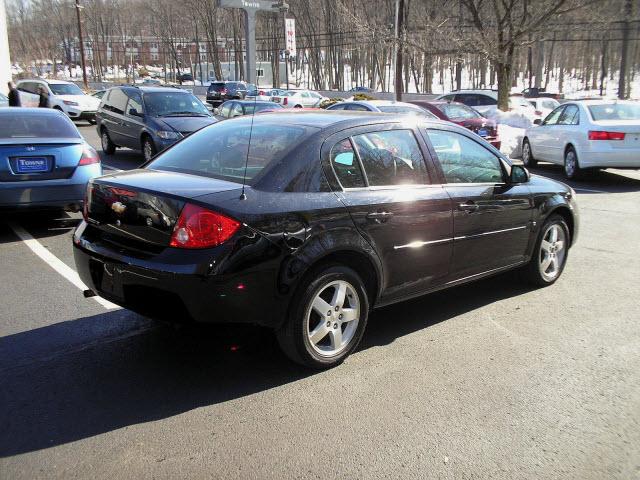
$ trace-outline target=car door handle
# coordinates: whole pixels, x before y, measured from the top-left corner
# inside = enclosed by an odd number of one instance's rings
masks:
[[[366,215],[367,220],[368,219],[373,220],[379,223],[385,222],[394,215],[392,212],[383,211],[379,211],[377,212],[372,212]]]
[[[478,210],[479,209],[479,205],[472,201],[468,201],[463,203],[458,204],[458,209],[462,211],[466,211],[468,213],[474,212]]]

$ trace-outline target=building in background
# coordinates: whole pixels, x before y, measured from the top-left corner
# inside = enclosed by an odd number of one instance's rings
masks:
[[[0,0],[0,91],[6,94],[8,90],[7,86],[7,82],[11,80],[11,65],[10,61],[8,40],[7,23],[5,5],[5,0]]]

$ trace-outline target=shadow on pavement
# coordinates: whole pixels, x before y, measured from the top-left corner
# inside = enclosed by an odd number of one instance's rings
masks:
[[[176,329],[133,318],[128,331],[122,324],[127,311],[116,311],[23,332],[0,339],[0,456],[4,457],[42,449],[90,437],[130,425],[166,418],[203,406],[213,405],[290,383],[317,373],[292,364],[280,352],[272,332],[258,328],[213,326]],[[395,339],[504,298],[520,295],[528,291],[508,274],[472,285],[434,294],[373,312],[360,350],[392,343]]]
[[[27,230],[30,234],[36,238],[43,238],[60,235],[74,230],[81,220],[81,213],[74,214],[60,210],[38,211],[26,211],[6,213],[0,214],[0,233],[7,232],[7,235],[0,235],[0,244],[9,242],[18,241],[18,239],[11,231],[9,227],[9,223],[14,223]]]
[[[627,175],[634,170],[597,170],[588,172],[583,180],[575,181],[569,180],[565,177],[563,167],[559,165],[544,163],[540,163],[535,167],[530,169],[531,173],[547,177],[568,184],[580,194],[622,193],[636,192],[640,190],[640,179]]]

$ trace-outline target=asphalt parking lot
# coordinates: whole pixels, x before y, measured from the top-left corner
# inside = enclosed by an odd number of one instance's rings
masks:
[[[640,478],[640,215],[640,172],[605,171],[584,182],[573,182],[581,211],[581,232],[562,277],[555,285],[538,291],[520,284],[510,273],[373,312],[361,348],[339,367],[322,373],[305,370],[286,361],[268,330],[215,327],[176,329],[158,324],[107,303],[85,298],[74,280],[71,234],[81,214],[23,215],[0,219],[0,478],[377,478],[538,478],[621,479]],[[102,157],[106,170],[135,168],[143,159],[137,152],[125,151]],[[543,165],[532,172],[562,180],[561,168]],[[82,133],[99,150],[95,127],[81,126]]]

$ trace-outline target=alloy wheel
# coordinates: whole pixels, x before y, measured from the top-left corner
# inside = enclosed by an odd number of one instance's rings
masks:
[[[360,300],[356,290],[349,282],[342,280],[335,280],[321,287],[316,293],[306,312],[305,329],[309,343],[315,352],[320,355],[326,357],[334,356],[340,353],[348,347],[355,336],[360,318]]]
[[[154,154],[153,152],[153,148],[149,140],[145,140],[143,148],[143,152],[145,160],[147,161],[151,160]]]
[[[576,171],[577,164],[577,160],[575,152],[573,150],[569,150],[566,155],[565,160],[565,170],[567,177],[571,178],[575,175]]]
[[[101,136],[101,140],[102,150],[106,152],[108,150],[109,146],[109,138],[107,133],[105,132],[107,131],[103,131]]]
[[[530,163],[530,147],[528,142],[525,142],[523,146],[522,152],[522,156],[523,164],[528,167]]]
[[[555,223],[549,226],[544,235],[540,245],[539,260],[539,267],[542,277],[549,282],[555,280],[561,272],[566,256],[566,235],[564,230],[560,224]]]

